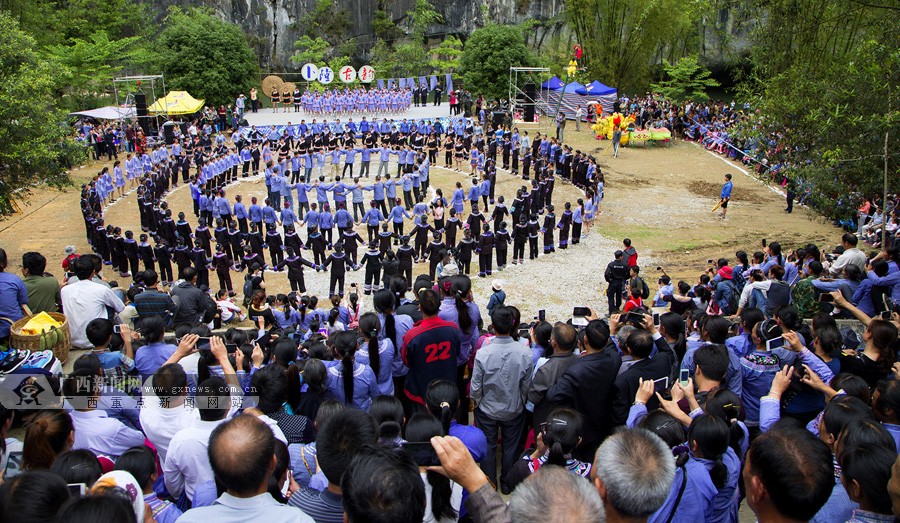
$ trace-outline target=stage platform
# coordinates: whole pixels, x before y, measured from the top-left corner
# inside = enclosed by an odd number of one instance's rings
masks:
[[[346,122],[352,117],[354,122],[360,122],[364,115],[368,121],[380,121],[384,118],[400,121],[404,119],[417,121],[421,119],[450,118],[450,104],[445,102],[440,106],[429,105],[421,107],[411,107],[404,112],[390,113],[373,113],[335,114],[327,115],[307,113],[302,111],[298,112],[284,112],[280,107],[277,113],[270,108],[261,109],[256,113],[248,112],[243,116],[251,126],[285,125],[289,122],[294,125],[299,124],[302,119],[309,123],[315,118],[320,122],[324,119],[333,122],[339,118],[342,122]]]

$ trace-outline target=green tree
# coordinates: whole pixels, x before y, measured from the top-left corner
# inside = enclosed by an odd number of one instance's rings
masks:
[[[57,44],[48,47],[45,52],[49,58],[65,67],[67,72],[63,75],[68,91],[78,97],[86,92],[102,91],[109,87],[111,78],[117,75],[125,65],[146,62],[149,58],[145,49],[139,45],[140,37],[135,36],[111,40],[107,32],[97,31],[90,35],[88,39],[73,38],[70,45]]]
[[[536,61],[528,49],[521,31],[512,26],[489,25],[474,31],[466,42],[465,47],[460,58],[460,70],[467,88],[483,94],[489,98],[505,98],[508,94],[509,68],[513,66],[531,66]]]
[[[303,35],[300,39],[296,41],[294,45],[297,50],[291,58],[292,62],[302,65],[308,63],[322,65],[331,46],[331,44],[320,37],[313,38],[307,35]]]
[[[897,89],[900,79],[900,28],[896,23],[896,13],[900,8],[900,1],[891,0],[870,4],[823,0],[814,2],[783,0],[753,0],[754,6],[770,14],[754,33],[748,76],[741,85],[741,96],[754,101],[754,108],[736,134],[757,143],[767,143],[771,136],[777,136],[782,147],[769,153],[769,161],[787,166],[786,172],[793,181],[812,189],[811,203],[832,219],[852,216],[863,198],[880,198],[884,189],[885,168],[888,172],[889,193],[900,191],[900,178],[896,163],[896,138],[900,130]]]
[[[19,29],[18,23],[5,13],[0,13],[0,123],[0,197],[4,197],[14,190],[28,187],[36,183],[63,184],[67,182],[66,169],[85,152],[82,147],[77,147],[69,135],[65,123],[66,115],[56,107],[56,98],[53,94],[60,66],[40,57],[36,51],[34,39]]]
[[[133,36],[146,36],[154,26],[153,15],[148,2],[137,0],[104,0],[99,2],[95,0],[7,0],[0,3],[0,9],[7,12],[18,21],[21,29],[35,38],[38,49],[51,45],[65,44],[71,39],[89,39],[94,32],[101,31],[107,34],[111,40]]]
[[[429,45],[427,35],[429,27],[441,21],[441,17],[428,0],[417,0],[413,8],[400,20],[394,21],[395,28],[405,27],[410,38],[399,41],[379,38],[372,50],[372,63],[381,78],[400,77],[415,77],[430,73],[434,63],[429,56],[433,51]],[[442,51],[445,60],[452,60],[453,48],[455,44],[451,41]],[[384,20],[380,20],[375,33],[384,32]]]
[[[434,71],[439,72],[454,72],[460,67],[460,60],[463,50],[463,44],[461,40],[451,35],[447,35],[442,42],[435,47],[431,49],[432,58],[430,64]]]
[[[259,69],[257,59],[240,27],[217,18],[210,11],[194,8],[187,11],[172,7],[166,19],[166,26],[156,42],[156,65],[165,75],[167,88],[188,91],[193,97],[206,99],[207,105],[232,104],[236,93],[247,92],[257,82]]]
[[[697,39],[696,23],[701,15],[707,14],[709,3],[705,0],[658,0],[633,2],[620,0],[568,0],[566,11],[577,38],[584,48],[583,60],[591,79],[597,78],[605,83],[618,87],[620,91],[630,89],[643,89],[648,83],[653,69],[668,53],[671,60],[682,56],[674,54],[685,49],[685,42]]]
[[[679,59],[675,64],[671,64],[668,60],[664,60],[664,71],[667,78],[658,84],[652,84],[651,88],[671,100],[680,102],[685,100],[704,101],[708,100],[707,89],[718,87],[719,82],[711,78],[708,70],[698,63],[698,57],[694,55]]]

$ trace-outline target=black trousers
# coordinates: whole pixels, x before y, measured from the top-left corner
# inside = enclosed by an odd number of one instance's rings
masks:
[[[497,249],[496,252],[497,264],[498,268],[502,268],[506,266],[507,257],[508,249]]]
[[[492,275],[492,264],[493,254],[492,250],[483,250],[479,255],[479,276]]]
[[[529,237],[529,258],[533,260],[538,257],[538,237]]]
[[[159,268],[160,276],[160,280],[164,283],[169,283],[174,281],[171,263],[164,264],[160,261]]]
[[[330,279],[330,283],[329,287],[330,291],[330,295],[338,294],[339,296],[343,297],[344,293],[345,274],[336,274],[332,273]],[[338,292],[335,292],[336,288]]]
[[[623,293],[624,283],[623,281],[613,281],[610,282],[606,292],[608,300],[608,307],[610,312],[621,309]]]
[[[228,270],[221,271],[217,269],[217,273],[220,289],[224,289],[230,292],[234,291],[233,290],[232,281]]]
[[[525,245],[525,241],[514,240],[513,245],[513,261],[522,260],[524,259]]]

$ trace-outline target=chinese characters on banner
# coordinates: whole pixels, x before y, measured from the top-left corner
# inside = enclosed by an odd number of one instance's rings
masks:
[[[360,82],[365,83],[371,83],[375,76],[375,72],[373,67],[369,65],[365,65],[359,69],[359,78]]]
[[[307,63],[302,68],[301,72],[303,79],[307,82],[311,82],[317,80],[319,76],[319,68],[315,65],[311,63]]]
[[[350,83],[356,80],[357,76],[356,70],[350,65],[347,65],[342,67],[339,71],[339,76],[341,80],[345,83]]]
[[[318,79],[319,83],[327,85],[331,83],[334,79],[334,75],[332,69],[326,66],[319,69],[318,73]]]

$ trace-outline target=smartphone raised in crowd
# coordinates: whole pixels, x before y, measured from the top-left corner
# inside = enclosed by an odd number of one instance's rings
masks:
[[[74,483],[70,484],[66,484],[69,491],[71,497],[84,497],[87,491],[87,485],[84,483]]]
[[[822,302],[829,303],[833,303],[834,301],[834,296],[829,293],[821,293],[819,297],[819,301]]]
[[[679,380],[679,384],[683,387],[688,387],[688,381],[690,378],[690,369],[680,369]]]
[[[587,307],[574,307],[573,310],[573,316],[578,317],[585,317],[589,315],[590,315],[590,309]]]
[[[621,322],[628,323],[643,324],[644,319],[644,315],[640,313],[633,312],[629,312],[624,314],[621,318]]]
[[[545,311],[546,310],[542,309],[538,311],[538,320],[542,322],[545,322],[546,320],[546,316]]]
[[[774,349],[783,347],[784,343],[784,338],[780,336],[769,340],[766,342],[767,350],[770,351]]]
[[[402,447],[410,453],[417,465],[425,467],[430,466],[440,466],[441,464],[432,444],[429,442],[403,442]]]
[[[654,380],[654,388],[655,392],[663,392],[669,388],[668,383],[669,379],[668,377],[664,377],[659,379]]]
[[[114,325],[113,326],[113,332],[117,334],[119,334],[121,331],[121,324],[116,324]]]
[[[659,326],[660,324],[660,314],[658,313],[653,313],[653,323],[655,326]]]

